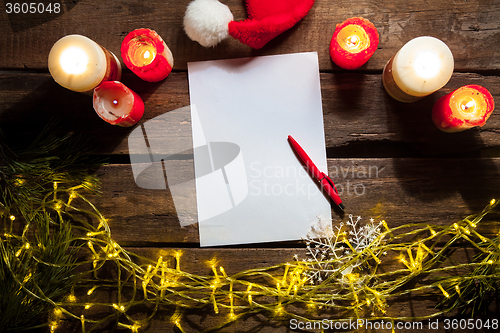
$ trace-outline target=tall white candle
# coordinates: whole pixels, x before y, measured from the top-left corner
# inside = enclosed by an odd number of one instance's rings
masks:
[[[56,42],[49,53],[48,64],[49,70],[55,81],[65,88],[75,91],[82,92],[92,90],[102,82],[110,80],[120,80],[121,76],[121,66],[119,60],[115,55],[87,37],[79,35],[69,35],[62,38]]]
[[[402,102],[413,102],[436,91],[444,86],[450,80],[454,67],[454,61],[452,53],[446,44],[440,40],[433,37],[426,36],[416,38],[406,43],[386,65],[383,74],[383,85],[389,95],[395,99]]]

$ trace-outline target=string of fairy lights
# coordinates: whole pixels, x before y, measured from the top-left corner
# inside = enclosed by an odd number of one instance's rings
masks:
[[[74,253],[74,260],[62,265],[37,258],[43,246],[29,230],[35,225],[31,216],[16,216],[14,208],[3,214],[4,224],[9,226],[1,238],[2,249],[9,242],[14,256],[5,263],[13,275],[18,287],[30,298],[50,304],[51,308],[46,325],[55,333],[68,318],[80,321],[82,332],[89,332],[110,321],[115,321],[118,327],[138,332],[145,327],[160,309],[170,309],[170,321],[183,333],[183,314],[190,309],[203,309],[218,318],[220,323],[206,330],[215,330],[232,323],[245,316],[261,312],[275,320],[294,319],[311,322],[320,322],[322,314],[335,313],[340,315],[334,318],[328,317],[331,322],[341,322],[347,320],[382,320],[392,323],[401,320],[423,320],[447,314],[454,310],[477,306],[472,301],[488,292],[493,293],[500,276],[498,268],[500,252],[498,234],[491,238],[479,233],[478,227],[485,216],[493,212],[498,203],[494,199],[478,214],[469,216],[450,225],[432,225],[425,223],[417,223],[390,228],[385,221],[376,222],[372,220],[362,226],[359,218],[350,217],[350,221],[336,228],[332,236],[316,239],[306,239],[307,247],[304,260],[296,256],[282,263],[268,267],[258,267],[229,275],[215,257],[205,263],[210,275],[198,275],[182,270],[182,250],[174,250],[156,259],[142,257],[126,250],[113,240],[107,219],[99,211],[82,193],[90,184],[66,187],[54,182],[52,188],[33,211],[46,217],[50,228],[36,228],[37,232],[44,231],[48,237],[66,224],[71,224],[71,237],[63,241],[79,251]],[[45,265],[67,267],[74,281],[69,292],[65,297],[55,300],[38,287],[36,270]],[[390,305],[395,298],[412,293],[432,295],[441,300],[440,308],[417,317],[403,318],[391,314]],[[447,261],[452,249],[465,246],[475,247],[477,254],[473,261],[464,264]],[[15,274],[16,261],[23,262],[29,259],[37,261],[36,268]],[[97,291],[112,291],[115,296],[107,303],[94,296]],[[136,309],[141,306],[148,306],[149,312],[138,316]],[[20,234],[13,231],[15,223],[25,223]],[[380,267],[392,267],[383,271]],[[399,262],[394,266],[395,257]],[[90,311],[97,308],[99,313]]]

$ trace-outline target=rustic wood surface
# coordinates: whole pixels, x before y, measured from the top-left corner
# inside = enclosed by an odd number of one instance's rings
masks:
[[[500,183],[500,118],[498,105],[485,126],[454,134],[445,134],[435,128],[430,117],[432,105],[441,96],[465,84],[478,84],[486,87],[500,105],[500,0],[389,0],[337,1],[317,0],[308,15],[294,27],[273,40],[260,50],[254,50],[230,38],[214,48],[204,48],[187,38],[182,27],[182,17],[189,1],[153,0],[144,2],[121,0],[61,1],[61,14],[6,14],[4,5],[0,14],[0,102],[0,126],[12,143],[28,143],[52,117],[58,119],[65,130],[89,136],[89,145],[99,155],[107,157],[110,163],[96,171],[102,182],[102,194],[91,198],[109,220],[113,237],[121,244],[142,255],[154,257],[161,251],[183,247],[188,264],[184,269],[204,273],[197,263],[216,255],[227,270],[234,273],[242,269],[265,266],[288,261],[296,253],[304,253],[304,244],[297,242],[200,249],[197,225],[180,228],[170,191],[144,190],[135,185],[128,155],[127,137],[132,129],[109,126],[95,115],[90,96],[66,90],[53,81],[47,69],[47,56],[54,42],[68,34],[84,34],[118,55],[121,42],[129,31],[143,27],[154,29],[162,36],[174,54],[175,62],[173,73],[160,83],[146,83],[126,69],[122,81],[144,98],[146,109],[141,124],[166,112],[189,105],[187,62],[312,51],[318,52],[320,66],[326,142],[329,170],[335,182],[343,187],[346,212],[333,211],[333,223],[344,222],[349,214],[385,219],[392,227],[417,221],[445,225],[479,211],[493,198],[498,198]],[[386,62],[411,38],[429,35],[445,40],[455,57],[455,71],[450,81],[443,89],[415,103],[405,104],[394,101],[385,92],[381,83],[381,73]],[[380,44],[373,57],[360,69],[350,72],[340,69],[329,59],[328,46],[336,24],[355,16],[362,16],[374,23],[380,33]],[[263,316],[256,316],[224,330],[228,332],[290,332],[286,325],[273,323]],[[435,304],[434,300],[413,301],[408,299],[394,305],[393,311],[405,316],[425,315]],[[207,313],[191,313],[189,331],[195,332],[213,324]],[[171,332],[173,328],[166,315],[158,315],[148,332]],[[225,0],[237,21],[246,18],[244,0]],[[490,235],[498,234],[498,226],[490,226],[483,231]],[[457,258],[472,257],[472,249]],[[363,171],[371,168],[378,172],[366,175]]]

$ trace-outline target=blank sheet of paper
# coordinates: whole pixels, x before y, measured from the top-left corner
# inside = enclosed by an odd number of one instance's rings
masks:
[[[330,203],[316,183],[306,172],[292,150],[287,140],[287,135],[292,135],[302,146],[321,171],[327,173],[327,168],[318,59],[316,52],[188,63],[188,71],[191,106],[199,229],[201,246],[208,246],[293,240],[305,237],[312,223],[320,218],[326,221],[331,219]]]

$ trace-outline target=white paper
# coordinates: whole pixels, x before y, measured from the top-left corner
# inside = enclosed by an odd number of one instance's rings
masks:
[[[138,126],[131,132],[128,138],[129,149],[132,171],[136,185],[145,189],[166,191],[168,182],[168,190],[172,196],[179,221],[181,226],[185,226],[198,222],[195,186],[195,177],[193,151],[193,144],[190,106],[178,109],[169,111]],[[166,195],[160,192],[151,195]]]
[[[326,156],[318,60],[317,53],[299,53],[295,54],[189,63],[188,70],[191,105],[200,245],[205,246],[295,240],[306,236],[311,224],[319,219],[326,221],[331,221],[331,209],[329,201],[315,182],[305,171],[287,141],[288,135],[292,135],[308,154],[322,172],[327,172]]]

